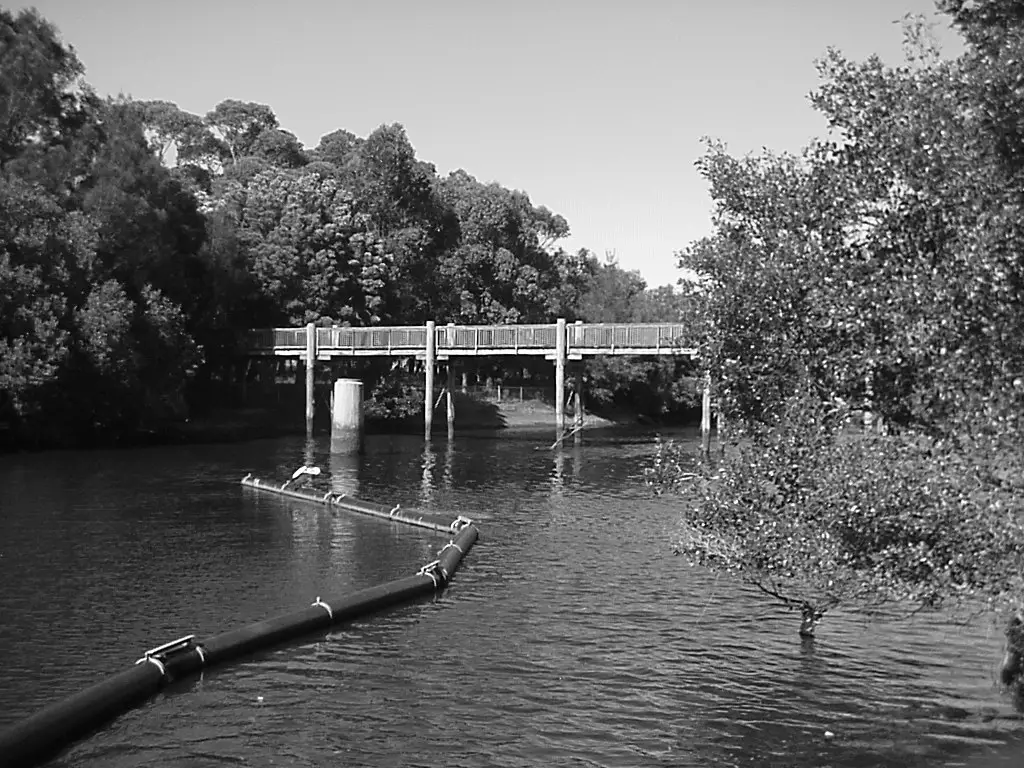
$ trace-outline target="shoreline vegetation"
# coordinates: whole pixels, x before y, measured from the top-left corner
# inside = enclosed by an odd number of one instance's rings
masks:
[[[735,156],[714,140],[696,165],[708,182],[714,204],[712,234],[682,252],[679,264],[703,278],[693,297],[703,325],[701,353],[715,386],[714,399],[728,429],[725,451],[716,461],[697,461],[671,444],[662,444],[647,476],[655,489],[679,494],[681,512],[675,549],[686,561],[745,581],[796,614],[799,637],[809,644],[828,612],[843,605],[858,610],[883,604],[906,613],[940,608],[969,613],[978,607],[1005,632],[1006,654],[997,674],[1024,712],[1024,333],[1024,90],[1024,17],[1016,0],[940,0],[937,5],[964,38],[964,53],[944,59],[923,18],[905,18],[905,61],[889,66],[875,56],[859,62],[829,49],[817,63],[820,83],[809,99],[830,130],[799,152]],[[852,438],[852,411],[870,413],[870,423]]]
[[[570,225],[561,215],[531,201],[527,192],[480,181],[461,168],[444,176],[418,156],[401,123],[383,124],[365,137],[337,127],[309,148],[283,127],[270,105],[227,98],[200,116],[166,101],[97,95],[86,79],[85,66],[51,23],[32,10],[0,11],[0,92],[11,108],[0,112],[0,426],[0,439],[12,445],[38,446],[130,441],[162,424],[179,422],[211,405],[202,393],[231,390],[246,375],[240,354],[247,329],[276,327],[418,325],[426,318],[463,325],[577,322],[683,322],[688,306],[671,286],[650,289],[638,273],[620,269],[612,252],[600,258],[588,249],[565,250]],[[686,407],[693,393],[679,382],[696,374],[690,360],[586,361],[587,400],[658,414]],[[369,399],[404,406],[390,361],[365,360],[358,365]],[[476,373],[484,377],[536,379],[550,370],[516,362],[512,371],[493,365]]]
[[[305,434],[305,423],[299,409],[252,406],[213,408],[202,416],[169,423],[114,440],[87,446],[108,449],[125,449],[143,446],[153,446],[230,443]],[[554,407],[549,403],[537,400],[494,402],[471,397],[458,396],[457,401],[456,431],[492,431],[548,429],[554,430]],[[419,414],[398,419],[366,419],[366,434],[423,434],[423,416]],[[629,409],[616,409],[604,415],[585,413],[584,429],[602,429],[624,424],[652,424],[652,420]],[[434,434],[443,435],[446,431],[444,405],[435,409]],[[314,434],[330,434],[329,419],[320,414],[314,423]],[[571,431],[571,416],[565,433]]]

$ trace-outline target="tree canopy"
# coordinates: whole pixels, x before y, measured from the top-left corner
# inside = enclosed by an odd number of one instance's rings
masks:
[[[550,322],[559,317],[580,318],[599,292],[605,302],[621,286],[625,306],[646,302],[646,287],[612,282],[599,290],[600,272],[587,252],[569,253],[558,246],[570,230],[565,218],[532,202],[525,192],[478,181],[462,169],[442,178],[431,164],[419,158],[401,123],[383,124],[363,138],[341,128],[324,134],[316,148],[308,149],[283,126],[269,104],[227,98],[202,115],[187,112],[171,101],[97,97],[84,79],[84,67],[53,26],[34,11],[0,11],[0,422],[13,424],[21,442],[104,439],[148,429],[162,420],[180,418],[219,368],[233,362],[236,345],[247,327],[314,322],[325,324]]]
[[[921,21],[907,22],[907,64],[888,67],[876,57],[857,63],[830,49],[818,64],[822,83],[810,98],[832,129],[798,155],[769,153],[737,159],[713,141],[698,164],[715,200],[714,233],[680,254],[680,265],[700,276],[692,293],[706,331],[703,359],[717,384],[716,398],[731,444],[719,466],[695,472],[667,445],[650,471],[656,484],[699,486],[701,500],[684,512],[679,549],[698,562],[736,572],[803,613],[806,633],[826,609],[843,601],[907,599],[929,606],[950,600],[1019,610],[1023,596],[1019,575],[1024,569],[1024,511],[1022,507],[1024,382],[1024,278],[1019,116],[1020,21],[1012,3],[949,4],[945,4],[967,36],[968,51],[955,61],[939,58]],[[855,412],[870,415],[875,432],[851,432]]]

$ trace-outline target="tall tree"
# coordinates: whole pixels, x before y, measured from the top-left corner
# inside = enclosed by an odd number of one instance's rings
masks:
[[[333,180],[310,174],[296,176],[275,168],[259,174],[232,194],[230,204],[236,217],[238,245],[260,290],[267,314],[262,322],[301,324],[312,322],[366,325],[380,323],[386,292],[393,277],[392,258],[370,229],[367,216],[356,211],[352,197]]]
[[[307,163],[307,158],[300,142],[292,133],[276,128],[263,130],[256,138],[248,151],[250,155],[263,159],[277,166],[287,168],[297,168],[303,166]]]
[[[243,156],[250,154],[254,144],[262,132],[279,128],[278,121],[270,106],[251,102],[245,102],[234,99],[226,99],[205,115],[205,122],[214,132],[222,145],[224,160],[234,162]]]
[[[89,103],[95,97],[82,78],[84,70],[74,51],[60,41],[56,28],[33,10],[22,10],[16,16],[6,9],[0,9],[0,169],[14,156],[21,153],[29,139],[38,146],[63,145],[89,118]]]
[[[166,162],[169,152],[173,150],[180,156],[183,145],[194,133],[203,129],[203,121],[199,116],[183,111],[175,103],[159,100],[134,102],[152,150],[162,162]]]
[[[541,322],[552,317],[552,305],[547,299],[559,290],[562,275],[573,261],[550,251],[551,242],[568,234],[568,227],[562,219],[533,206],[526,194],[506,189],[498,184],[482,184],[464,171],[456,171],[444,179],[440,187],[442,198],[458,218],[460,236],[458,247],[445,256],[439,269],[452,299],[449,316],[463,322]]]
[[[1022,428],[1024,353],[1024,279],[1021,181],[1016,121],[1021,105],[1009,83],[1024,77],[1013,34],[991,49],[991,37],[956,61],[941,61],[914,24],[907,35],[913,45],[907,66],[886,67],[876,57],[857,63],[830,51],[820,65],[823,83],[811,99],[838,134],[837,140],[816,143],[798,157],[772,155],[738,160],[714,143],[700,163],[716,202],[715,233],[682,254],[681,264],[701,277],[692,299],[701,302],[709,340],[704,352],[718,383],[718,401],[737,440],[718,469],[697,489],[703,500],[683,516],[681,548],[696,561],[737,572],[801,612],[807,633],[827,607],[848,599],[901,599],[925,604],[975,599],[1019,611],[1024,531],[1021,520]],[[851,440],[844,434],[854,405],[883,414],[890,433]],[[660,460],[655,475],[672,466],[676,480],[691,481],[687,468]]]

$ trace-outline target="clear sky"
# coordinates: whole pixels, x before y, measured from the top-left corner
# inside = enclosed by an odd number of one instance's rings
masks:
[[[709,232],[711,201],[693,163],[702,154],[701,136],[723,139],[735,155],[769,149],[796,151],[826,127],[806,101],[817,80],[814,62],[830,45],[859,60],[877,52],[888,64],[902,62],[900,19],[909,11],[935,18],[937,36],[947,54],[959,53],[958,38],[930,0],[443,0],[175,0],[38,0],[34,5],[78,52],[89,80],[101,95],[124,93],[138,99],[164,99],[201,116],[226,97],[271,105],[283,127],[311,147],[325,134],[342,127],[364,137],[381,123],[402,122],[419,157],[434,164],[441,175],[462,167],[477,178],[526,191],[533,201],[565,216],[573,232],[565,247],[616,252],[621,267],[639,270],[652,286],[677,281],[674,253]]]

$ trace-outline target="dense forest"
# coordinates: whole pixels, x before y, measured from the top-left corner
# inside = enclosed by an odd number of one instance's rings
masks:
[[[683,299],[669,287],[651,290],[638,275],[586,250],[570,253],[558,245],[570,232],[565,218],[533,203],[526,193],[478,180],[462,169],[441,178],[431,164],[418,158],[401,124],[383,125],[364,138],[340,128],[323,135],[315,149],[305,148],[265,104],[227,99],[200,117],[168,102],[97,96],[86,80],[84,66],[52,25],[31,9],[14,14],[0,8],[0,428],[14,445],[79,444],[106,440],[184,417],[202,404],[233,357],[245,328],[315,323],[345,325],[549,322],[559,317],[589,321],[678,320]],[[641,398],[645,407],[666,412],[681,405],[676,364],[634,361],[594,364],[587,377],[596,403]]]
[[[1010,649],[1001,671],[1006,683],[1024,675],[1024,85],[1024,6],[1009,0],[945,0],[939,4],[963,35],[967,51],[955,59],[940,58],[926,25],[911,18],[906,25],[907,64],[889,67],[875,57],[855,62],[832,50],[819,61],[820,84],[810,99],[832,129],[798,155],[769,153],[739,159],[713,141],[698,163],[715,199],[714,233],[680,254],[681,265],[698,272],[703,346],[727,429],[721,461],[694,466],[688,453],[665,443],[649,472],[653,484],[682,492],[678,552],[694,562],[737,575],[799,614],[801,634],[809,637],[829,609],[890,604],[912,609],[944,605],[1003,617]]]

